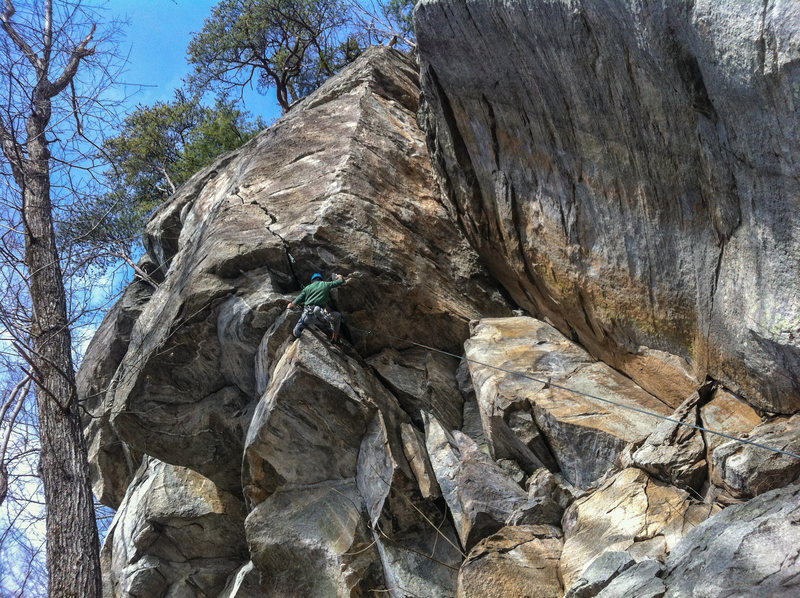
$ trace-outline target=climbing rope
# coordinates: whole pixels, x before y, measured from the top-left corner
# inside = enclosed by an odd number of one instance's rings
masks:
[[[513,370],[490,364],[446,351],[384,332],[375,333],[371,330],[362,329],[349,324],[349,328],[369,335],[374,334],[391,338],[434,352],[452,357],[465,362],[472,363],[526,379],[575,394],[599,401],[642,414],[700,431],[705,432],[747,445],[795,458],[800,460],[800,455],[784,450],[737,437],[718,431],[694,424],[689,423],[642,408],[629,405],[554,383],[550,380],[543,380],[522,372]]]

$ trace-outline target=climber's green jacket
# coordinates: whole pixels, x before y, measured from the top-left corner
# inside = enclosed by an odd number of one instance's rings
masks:
[[[311,283],[305,287],[298,296],[294,299],[292,303],[300,305],[326,307],[328,303],[331,289],[344,283],[344,279],[339,279],[332,281],[326,281],[318,280]]]

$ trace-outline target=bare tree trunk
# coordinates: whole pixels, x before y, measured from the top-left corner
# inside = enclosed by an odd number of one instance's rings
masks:
[[[98,539],[85,441],[78,409],[74,368],[71,355],[71,334],[68,324],[67,303],[53,225],[50,198],[49,152],[45,140],[45,116],[49,117],[49,99],[39,101],[28,125],[28,156],[24,192],[24,213],[26,229],[26,262],[30,276],[31,300],[34,314],[30,362],[33,369],[39,415],[41,450],[40,473],[43,483],[47,508],[47,555],[50,596],[62,598],[100,598],[101,592]]]
[[[44,487],[47,515],[46,533],[49,592],[52,598],[100,598],[102,593],[99,560],[99,543],[90,480],[87,453],[78,407],[65,286],[57,248],[51,199],[49,132],[53,98],[62,93],[72,82],[83,59],[95,53],[88,45],[93,39],[95,28],[70,50],[63,70],[55,80],[50,79],[51,58],[65,49],[54,42],[54,31],[63,32],[60,27],[54,28],[53,0],[45,0],[41,29],[16,26],[13,19],[16,12],[13,0],[5,0],[0,12],[0,26],[36,76],[20,79],[9,66],[6,71],[9,89],[18,84],[24,88],[22,97],[28,98],[13,116],[7,113],[8,123],[12,123],[18,114],[28,114],[25,127],[26,139],[21,142],[11,124],[4,126],[0,120],[0,144],[22,194],[22,215],[25,243],[25,263],[27,267],[32,311],[29,347],[16,346],[30,366],[37,398],[41,449],[39,471]],[[15,64],[9,56],[6,64]]]

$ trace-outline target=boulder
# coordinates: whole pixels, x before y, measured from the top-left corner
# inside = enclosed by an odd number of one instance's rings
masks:
[[[237,492],[243,438],[255,405],[266,388],[285,337],[299,314],[286,314],[284,308],[315,272],[346,274],[349,282],[333,294],[333,305],[345,314],[345,334],[368,356],[389,347],[404,348],[399,336],[457,351],[468,334],[468,321],[484,313],[507,314],[510,308],[445,210],[428,158],[423,134],[417,125],[418,75],[410,59],[386,47],[372,49],[243,147],[221,157],[187,181],[169,201],[157,209],[147,227],[144,241],[148,258],[164,276],[141,311],[115,374],[104,410],[121,439],[139,453],[146,453],[170,463],[191,467],[226,488]],[[98,355],[105,351],[103,338],[98,337]],[[460,423],[460,405],[453,408]]]
[[[243,527],[245,509],[240,499],[214,485],[212,481],[187,468],[171,466],[148,457],[144,459],[119,508],[107,534],[102,550],[104,596],[116,598],[138,598],[144,596],[179,596],[188,598],[214,596],[222,592],[228,578],[248,557]]]
[[[262,592],[268,596],[312,596],[321,598],[368,595],[371,590],[385,588],[379,555],[363,514],[364,506],[354,478],[319,483],[309,487],[279,490],[257,505],[246,518],[245,527],[251,558],[260,575]]]
[[[611,477],[594,492],[577,500],[566,510],[562,522],[564,533],[564,547],[561,559],[561,573],[565,587],[570,588],[576,583],[586,565],[603,553],[609,551],[627,551],[637,560],[648,556],[662,560],[685,534],[710,514],[702,505],[693,505],[687,492],[652,479],[646,472],[636,468],[628,468]]]
[[[671,416],[671,420],[662,420],[639,449],[633,453],[633,463],[658,478],[675,486],[699,491],[707,480],[706,445],[701,431],[683,424],[698,426],[702,424],[700,417],[700,406],[709,400],[698,391],[686,400]],[[707,388],[703,393],[711,392]]]
[[[396,400],[380,383],[366,364],[338,350],[333,351],[322,333],[308,329],[301,337],[290,344],[277,362],[270,385],[256,407],[245,442],[242,482],[245,496],[251,505],[256,505],[280,488],[305,486],[332,480],[353,479],[357,476],[359,453],[368,426],[380,411],[389,431],[393,457],[411,480],[413,475],[404,457],[400,437],[400,424],[409,421]]]
[[[635,564],[613,579],[603,590],[596,594],[596,598],[665,598],[666,586],[663,580],[659,577],[664,567],[659,561],[647,558]]]
[[[635,565],[635,561],[628,552],[610,551],[602,554],[589,564],[583,571],[578,579],[566,593],[563,598],[593,598],[623,572]]]
[[[544,322],[528,317],[483,319],[475,325],[465,348],[487,438],[495,458],[512,457],[531,472],[547,461],[551,470],[559,469],[568,482],[580,488],[588,487],[611,468],[620,452],[629,444],[643,441],[655,427],[656,419],[625,407],[669,415],[672,409],[605,364],[595,361],[581,348]]]
[[[733,441],[729,441],[717,447],[713,454],[714,465],[712,482],[723,489],[734,498],[741,499],[751,498],[768,491],[786,486],[796,481],[800,475],[800,457],[783,454],[753,445]],[[781,418],[775,421],[756,426],[747,437],[749,441],[800,456],[800,415],[787,419]]]
[[[423,434],[410,424],[401,424],[401,435],[404,453],[417,481],[419,489],[423,498],[434,499],[441,497],[441,491],[436,480],[435,473],[429,459]]]
[[[664,598],[681,598],[686,596],[710,598],[741,596],[768,596],[772,598],[792,598],[798,595],[800,572],[800,555],[797,548],[800,544],[800,485],[794,484],[785,488],[767,492],[743,504],[731,506],[694,528],[674,547],[667,560],[665,572],[662,576],[667,589]]]
[[[800,241],[795,228],[800,182],[790,167],[800,156],[800,119],[796,110],[800,70],[800,13],[795,2],[643,2],[630,0],[519,2],[420,0],[414,15],[419,54],[428,144],[451,209],[483,260],[519,306],[575,338],[593,355],[620,370],[675,408],[709,375],[762,409],[788,414],[800,410],[800,291],[796,283],[800,276]]]
[[[433,415],[426,415],[426,445],[435,474],[443,495],[452,515],[462,546],[468,551],[480,540],[502,528],[517,508],[527,501],[527,497],[524,491],[466,435],[458,431],[449,434]]]
[[[559,559],[563,542],[560,530],[552,526],[521,526],[517,527],[505,527],[478,543],[470,552],[459,573],[458,582],[458,598],[483,598],[489,596],[535,596],[539,598],[562,598],[563,589],[559,576]]]
[[[461,394],[456,377],[458,362],[455,358],[433,352],[419,347],[400,352],[393,349],[388,349],[368,359],[368,363],[376,370],[381,379],[398,399],[401,405],[415,423],[421,427],[422,423],[421,410],[433,413],[450,430],[461,429],[464,398]]]

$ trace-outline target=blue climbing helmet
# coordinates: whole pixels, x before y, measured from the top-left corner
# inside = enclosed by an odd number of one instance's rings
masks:
[[[321,280],[322,280],[323,277],[322,274],[318,273],[314,273],[311,278],[311,280],[312,282],[318,279]]]

